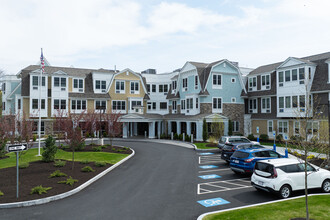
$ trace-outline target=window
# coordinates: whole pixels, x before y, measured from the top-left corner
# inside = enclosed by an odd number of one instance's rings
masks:
[[[236,97],[232,97],[231,100],[232,103],[236,103]]]
[[[172,81],[172,86],[173,90],[176,90],[177,88],[177,81]]]
[[[285,71],[285,82],[289,82],[291,79],[290,74],[290,70],[286,70],[288,71]]]
[[[123,81],[116,81],[116,90],[115,88],[116,92],[117,93],[125,93],[125,82]]]
[[[5,94],[6,88],[6,83],[2,83],[2,88],[3,94]]]
[[[164,92],[167,93],[168,91],[168,84],[165,84],[164,87]]]
[[[59,87],[61,86],[62,88],[66,88],[66,78],[62,77],[54,77],[54,87]]]
[[[249,99],[249,113],[257,113],[257,99]]]
[[[297,73],[297,69],[293,69],[292,72],[292,81],[297,81],[298,77]]]
[[[106,101],[102,100],[99,100],[95,101],[95,109],[100,110],[105,110],[106,108]]]
[[[297,108],[298,106],[298,96],[292,96],[292,106],[293,108]]]
[[[282,70],[280,73],[279,71],[279,83],[283,83],[284,81],[283,74]]]
[[[147,104],[148,110],[156,110],[156,102],[148,102]]]
[[[239,122],[237,121],[233,121],[232,124],[233,132],[239,132]]]
[[[37,132],[39,127],[38,125],[39,125],[38,121],[34,121],[33,124],[34,124],[33,129],[33,133]],[[45,129],[44,125],[44,121],[41,121],[40,125],[41,123],[40,132],[44,134]]]
[[[5,104],[7,103],[3,102],[2,103],[2,110],[5,111],[6,109],[6,105]]]
[[[222,108],[222,99],[220,98],[213,98],[213,109],[221,110]]]
[[[95,80],[95,89],[98,90],[102,90],[102,92],[105,92],[106,88],[106,81],[102,80]]]
[[[188,109],[193,109],[193,98],[188,98],[187,100],[186,98],[187,108]]]
[[[61,87],[66,87],[66,78],[61,78]]]
[[[32,109],[38,109],[38,99],[32,99]]]
[[[196,109],[198,109],[199,103],[198,98],[196,98]]]
[[[133,94],[138,94],[139,92],[139,82],[130,82],[130,93]]]
[[[279,97],[279,108],[284,108],[284,97]]]
[[[41,109],[45,109],[45,99],[41,99]]]
[[[185,107],[186,100],[185,102],[185,100],[181,100],[181,110],[185,110],[186,105]]]
[[[305,73],[304,68],[299,68],[299,80],[304,80],[305,78]]]
[[[101,89],[104,90],[106,89],[106,81],[101,81]]]
[[[286,96],[285,99],[285,108],[291,108],[291,97],[290,96]]]
[[[301,107],[305,107],[305,95],[300,95],[299,98],[299,106]]]
[[[213,72],[213,86],[221,86],[222,76],[221,74],[214,74]]]
[[[270,100],[272,99],[268,98],[262,98],[261,101],[261,112],[264,113],[270,113],[271,111],[270,104]]]
[[[195,79],[195,89],[198,89],[198,76],[196,74]]]
[[[59,105],[59,101],[60,100],[56,99],[54,101],[54,109],[59,109],[60,108]]]
[[[234,83],[236,83],[236,78],[231,78],[231,82]]]
[[[164,92],[164,85],[159,85],[159,91],[160,93]]]
[[[188,86],[188,79],[187,78],[183,78],[183,88],[187,88]]]
[[[150,84],[147,84],[147,92],[150,93]]]
[[[86,110],[86,100],[72,100],[71,103],[71,109],[74,110]]]
[[[38,80],[39,77],[37,76],[33,76],[32,79],[32,85],[34,86],[38,86],[39,83]]]
[[[278,124],[279,134],[287,134],[288,132],[288,122],[286,121],[279,121]]]
[[[156,91],[156,85],[154,84],[152,84],[152,92],[155,93]]]
[[[139,106],[137,107],[141,107],[142,106],[141,101],[131,101],[131,110],[134,110],[134,107]]]
[[[257,83],[257,77],[253,77],[249,78],[249,91],[255,91],[257,88],[256,89],[257,85],[256,87]]]
[[[124,101],[112,101],[112,109],[115,110],[125,110],[126,108],[125,104],[127,103]]]
[[[295,121],[294,124],[294,134],[295,136],[299,136],[300,134],[300,122],[299,121]]]
[[[167,110],[167,102],[160,102],[160,110]]]
[[[97,89],[101,89],[101,84],[100,80],[96,80],[95,83],[95,88]]]
[[[268,74],[266,75],[262,75],[261,78],[262,84],[261,89],[270,89],[270,75]]]
[[[61,100],[61,107],[60,105],[61,109],[66,109],[66,100]]]
[[[172,110],[177,110],[177,101],[172,101]]]
[[[17,99],[18,109],[19,111],[21,108],[21,99]]]
[[[74,79],[73,82],[73,88],[81,92],[83,92],[83,79]]]
[[[273,122],[274,121],[270,120],[268,122],[268,133],[272,133],[273,131]]]

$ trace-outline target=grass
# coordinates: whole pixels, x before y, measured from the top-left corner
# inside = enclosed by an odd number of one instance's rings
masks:
[[[208,215],[203,218],[203,220],[229,219],[234,219],[255,220],[259,219],[276,220],[288,219],[302,217],[306,217],[305,206],[305,198],[299,198],[297,199],[281,202],[265,205],[237,210],[214,214]],[[315,219],[330,219],[329,205],[330,203],[330,195],[324,195],[322,196],[312,196],[308,198],[309,204],[309,208],[310,218]]]
[[[100,152],[75,152],[74,155],[74,160],[77,161],[86,161],[103,162],[107,163],[114,164],[118,162],[128,156],[127,154],[112,153]],[[36,156],[38,152],[38,148],[34,148],[26,151],[20,158],[19,163],[27,163],[41,160],[42,159],[41,155],[40,157]],[[16,166],[16,154],[12,152],[12,153],[5,154],[10,157],[9,158],[3,159],[0,160],[0,169],[9,167],[13,167]],[[71,161],[72,159],[72,152],[67,152],[59,149],[56,154],[55,160],[66,160]],[[43,152],[42,148],[41,150],[41,154]]]
[[[197,142],[199,143],[194,143],[198,149],[217,149],[217,147],[206,147],[207,144],[211,144],[209,142],[203,143]]]

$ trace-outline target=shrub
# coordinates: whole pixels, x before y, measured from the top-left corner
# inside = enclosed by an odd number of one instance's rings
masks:
[[[250,140],[255,140],[255,138],[253,134],[249,134],[247,138]]]
[[[102,151],[102,147],[100,146],[96,147],[94,147],[92,148],[94,152],[98,152]]]
[[[88,160],[84,160],[79,162],[82,164],[88,164],[90,162]]]
[[[209,137],[209,142],[212,143],[217,143],[218,139],[217,141],[216,137],[212,136]]]
[[[178,134],[176,132],[173,137],[174,140],[178,140],[179,138]]]
[[[49,136],[45,141],[45,146],[43,148],[44,152],[43,150],[42,157],[42,161],[47,162],[53,162],[55,159],[55,155],[57,151],[58,148],[57,147],[55,144],[55,139],[51,136]]]
[[[7,152],[6,152],[5,148],[6,150],[6,141],[1,144],[0,145],[0,158],[5,156]]]
[[[37,135],[35,133],[33,136],[33,142],[35,142],[37,138]]]
[[[82,168],[81,171],[84,172],[93,172],[96,170],[93,170],[90,166],[86,166]]]
[[[95,166],[99,167],[103,167],[106,166],[106,162],[95,162]]]
[[[75,143],[74,145],[75,147],[75,151],[82,151],[85,147],[85,143],[83,142],[79,142],[81,143]]]
[[[68,185],[73,186],[74,182],[75,183],[79,181],[77,179],[73,179],[70,175],[70,177],[63,181],[59,181],[58,183],[60,184],[64,184]]]
[[[66,150],[70,149],[70,146],[61,144],[61,146],[60,144],[61,149]]]
[[[260,136],[260,140],[264,141],[268,141],[269,140],[269,136],[266,134],[261,134]]]
[[[107,137],[109,135],[105,132],[104,131],[102,135],[104,136],[102,137]]]
[[[1,190],[0,192],[0,196],[4,196],[4,194]]]
[[[50,174],[49,178],[59,177],[63,177],[68,175],[64,173],[59,170],[57,170],[55,171],[51,174]]]
[[[191,140],[191,136],[187,135],[185,135],[185,141],[190,142]]]
[[[105,149],[109,146],[107,145],[103,145],[99,147],[101,147],[101,149]]]
[[[66,165],[66,161],[58,160],[57,160],[54,162],[54,166],[57,167],[64,167]]]
[[[24,169],[29,167],[29,163],[27,162],[21,162],[19,165],[19,169]]]
[[[183,134],[179,134],[178,139],[179,140],[181,140],[182,142],[183,138]]]
[[[314,159],[315,157],[316,156],[312,154],[308,156],[307,159]]]
[[[166,139],[166,135],[165,134],[161,134],[160,137],[160,139]]]
[[[282,141],[283,139],[283,138],[282,134],[278,134],[276,137],[277,142],[278,141]]]
[[[30,195],[31,194],[38,194],[40,195],[44,193],[47,193],[48,190],[52,189],[52,187],[42,187],[42,185],[38,185],[40,186],[37,186],[31,189]]]

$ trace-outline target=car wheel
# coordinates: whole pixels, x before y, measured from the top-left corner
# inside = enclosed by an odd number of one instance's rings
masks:
[[[291,193],[291,187],[288,185],[283,185],[280,189],[279,194],[281,198],[285,199],[289,197],[290,197]]]
[[[322,191],[326,193],[329,193],[330,191],[330,180],[328,179],[324,180],[324,182],[322,184]]]

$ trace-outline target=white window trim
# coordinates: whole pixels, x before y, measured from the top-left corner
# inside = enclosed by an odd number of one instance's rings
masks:
[[[87,101],[86,99],[71,99],[70,105],[70,109],[71,111],[78,112],[87,111]],[[77,101],[81,101],[81,109],[77,109]],[[72,109],[72,102],[75,101],[76,101],[76,109]],[[85,101],[86,103],[86,109],[82,109],[83,103],[82,105],[83,101]]]
[[[72,90],[73,92],[84,93],[85,89],[85,88],[84,84],[85,80],[81,78],[73,78],[72,81]],[[74,88],[74,80],[78,80],[78,88]],[[79,80],[83,80],[83,85],[82,83],[83,87],[81,88],[79,88]]]
[[[186,77],[182,79],[182,91],[184,92],[188,90],[188,77]],[[185,87],[183,81],[186,80],[186,85]]]
[[[274,139],[273,135],[274,127],[274,121],[272,120],[267,120],[267,132],[269,137],[273,137]],[[271,128],[271,131],[269,131],[270,125],[269,127],[269,123],[270,121],[272,125],[271,126],[272,130]]]
[[[258,113],[258,99],[256,98],[251,98],[253,99],[248,99],[248,106],[249,114],[252,113]],[[250,106],[250,100],[256,100],[256,108],[255,109],[251,109]]]
[[[111,105],[112,103],[111,108],[112,112],[121,113],[126,113],[127,107],[127,101],[125,100],[112,100]],[[126,103],[125,104],[125,109],[121,110],[114,110],[113,107],[113,102],[118,102],[118,101]]]
[[[126,89],[126,85],[125,80],[115,80],[115,93],[118,94],[125,94]],[[118,91],[116,88],[116,86],[117,82],[122,83],[120,82],[124,82],[124,88],[122,89],[121,87]]]
[[[130,81],[130,94],[140,94],[140,85],[139,81]],[[139,84],[138,85],[138,90],[135,90],[135,83]],[[132,83],[134,83],[134,90],[132,90],[132,86],[131,88]]]
[[[222,97],[212,97],[212,113],[222,113],[223,111],[223,101]],[[215,108],[213,107],[214,99],[221,99],[221,105],[219,110],[219,108]]]
[[[253,76],[253,77],[248,77],[248,90],[249,92],[254,91],[256,91],[257,90],[257,76]],[[253,80],[255,77],[256,83],[255,87],[254,85],[253,87],[253,81],[252,83],[252,86],[250,86],[250,78],[251,80],[252,78],[252,82]]]
[[[231,78],[231,83],[236,83],[236,78]]]
[[[222,74],[216,73],[212,73],[212,89],[222,89],[223,79]],[[214,75],[220,76],[221,85],[220,83],[220,85],[214,84],[213,83],[213,76],[216,76]],[[212,102],[213,104],[213,100],[212,98]]]
[[[231,97],[231,103],[236,103],[237,102],[236,97]]]
[[[261,82],[261,90],[270,90],[271,88],[271,75],[269,74],[263,74],[263,76],[262,74],[260,78],[261,80],[260,84]],[[266,79],[267,75],[269,78],[269,85],[265,84],[263,87],[262,83],[263,79],[262,81],[262,77],[265,77],[265,82],[266,84]]]
[[[289,133],[289,121],[285,120],[278,120],[277,124],[278,132],[276,133],[281,134],[282,134],[283,138],[285,136],[283,135],[288,135]],[[287,133],[284,133],[284,128],[282,132],[280,132],[280,125],[279,127],[280,123],[284,124],[282,123],[285,122],[287,123]]]
[[[96,109],[96,102],[98,101],[103,102],[104,100],[106,105],[105,106],[105,111],[104,109],[105,113],[107,110],[107,103],[108,105],[107,100],[100,99],[98,100],[94,100],[94,106],[95,112],[99,112],[104,110],[99,109]]]
[[[267,98],[261,98],[261,113],[271,113],[271,98],[269,97],[265,97]],[[262,103],[263,105],[263,100],[266,100],[269,99],[269,108],[267,108],[267,101],[265,104],[265,108],[263,108],[263,107]]]

